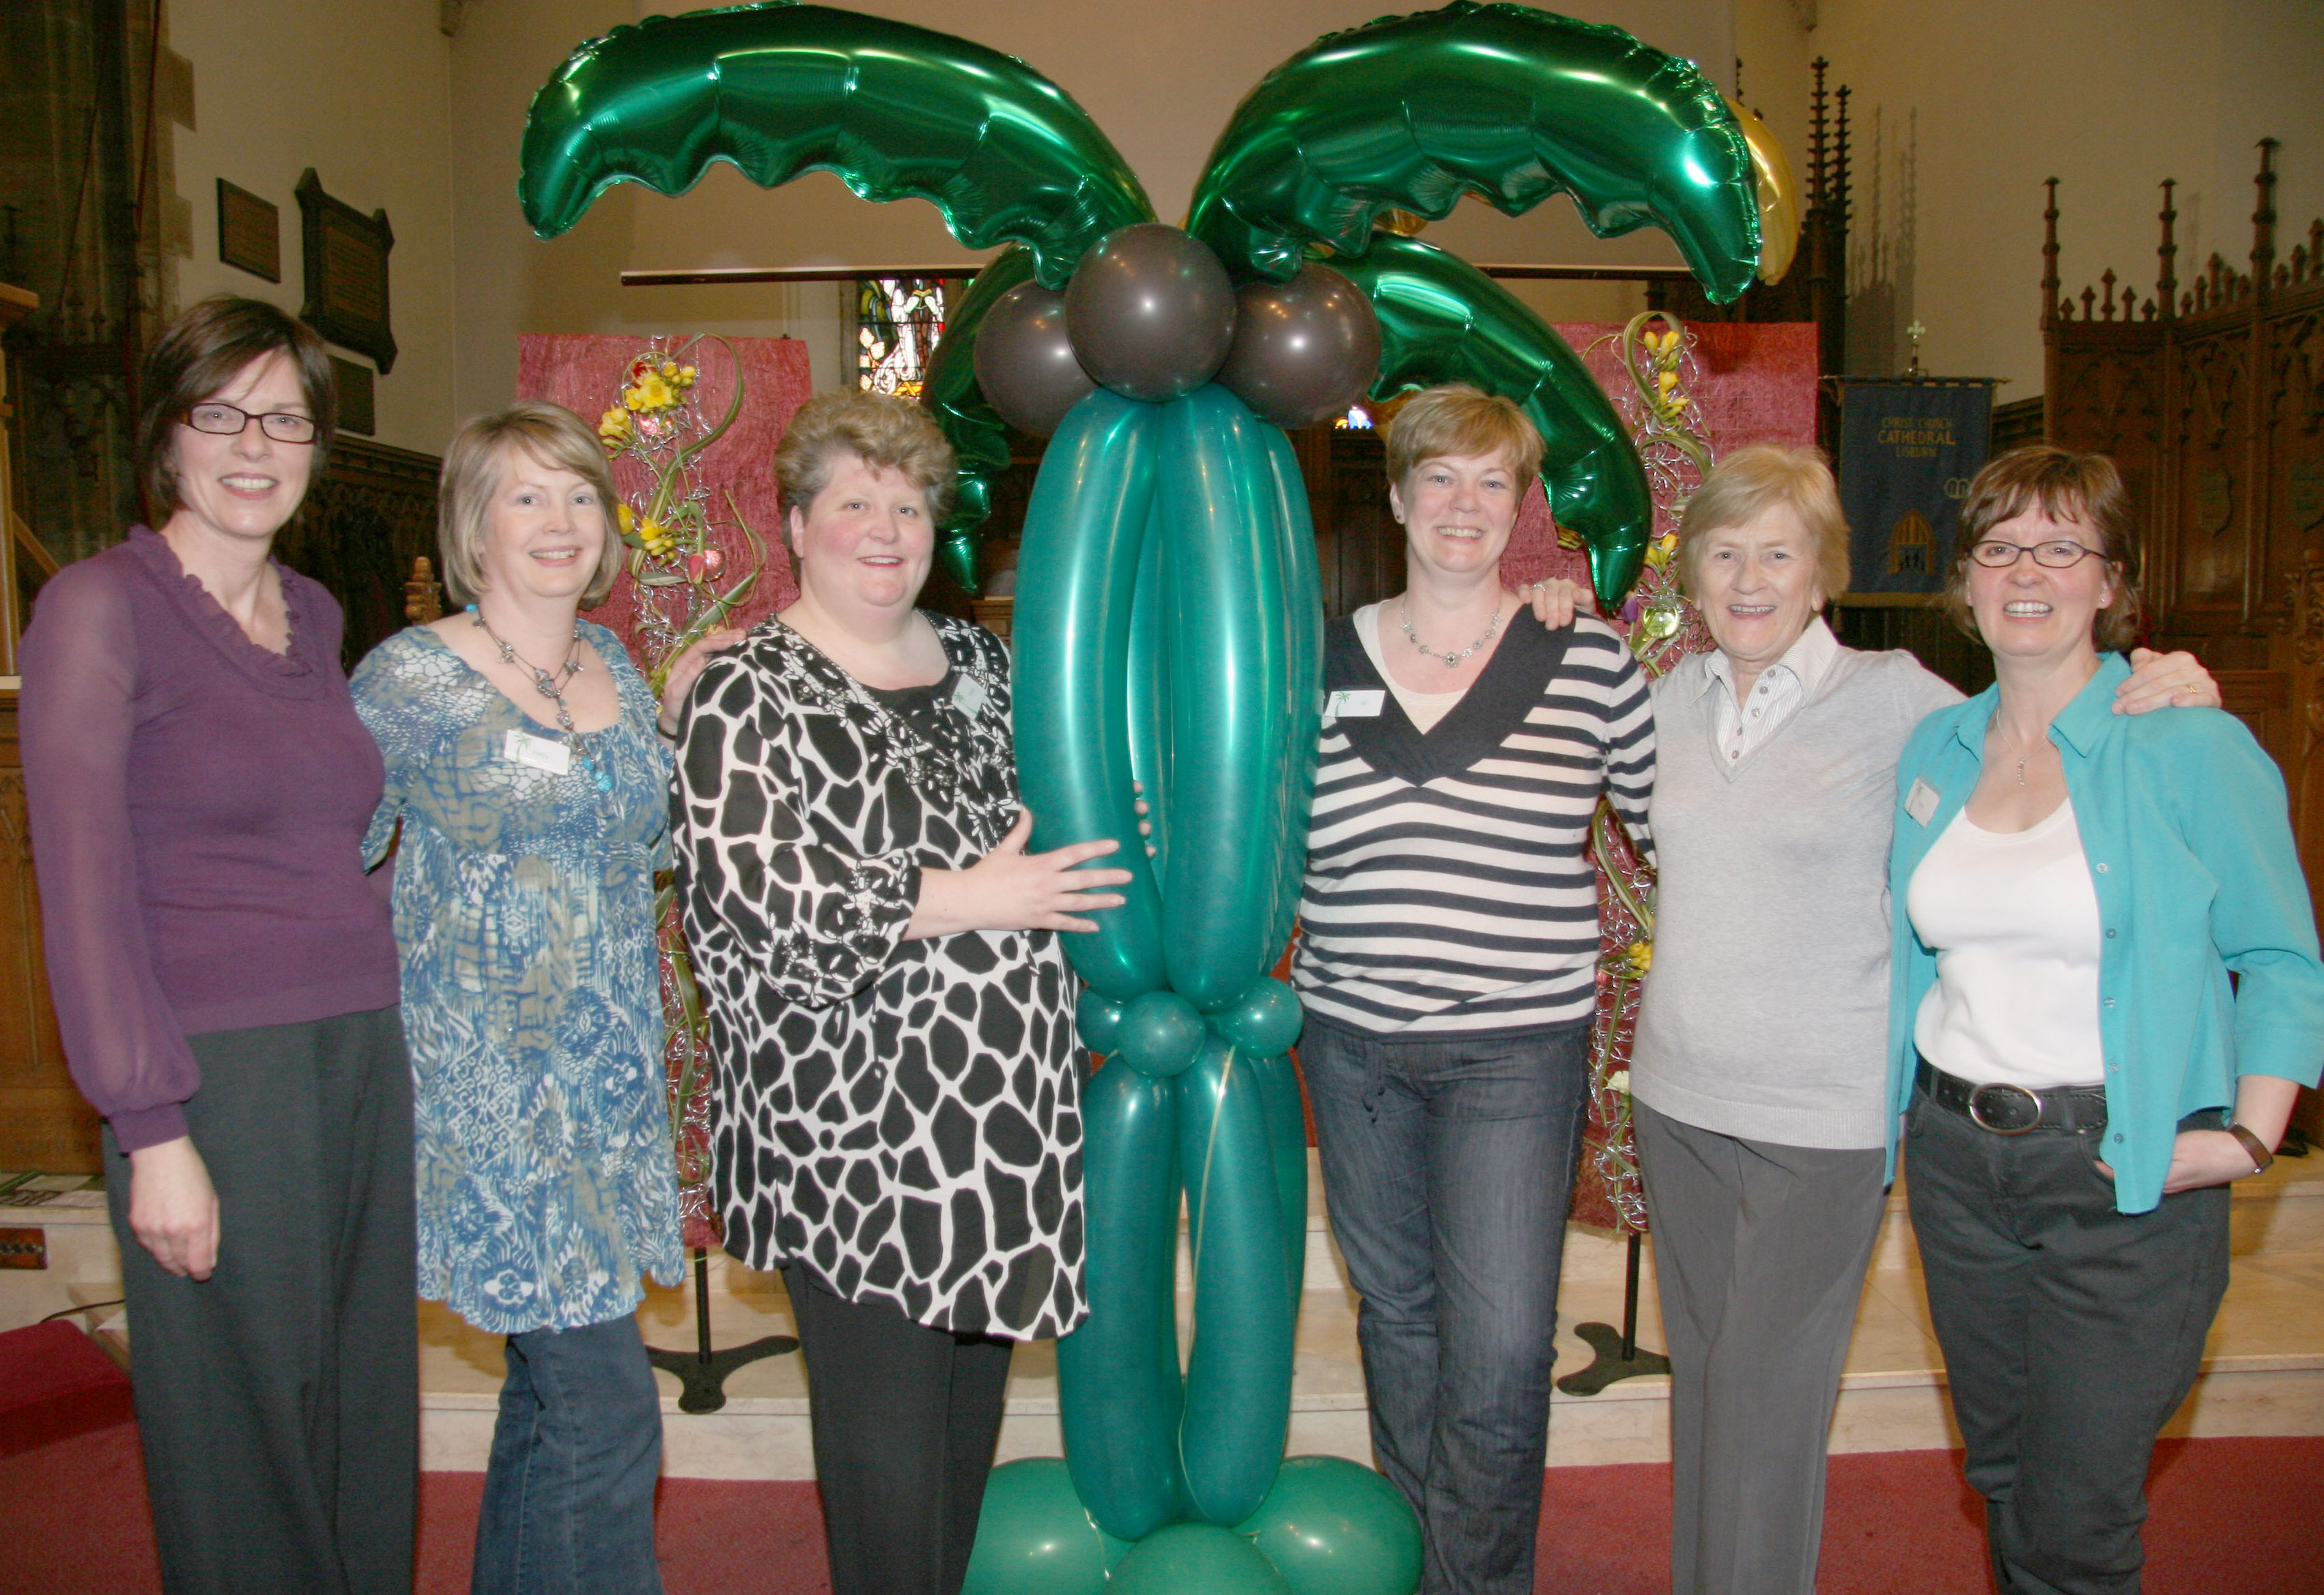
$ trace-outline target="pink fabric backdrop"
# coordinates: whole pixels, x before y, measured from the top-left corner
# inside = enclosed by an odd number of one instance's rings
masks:
[[[1704,433],[1714,458],[1748,443],[1770,440],[1801,447],[1816,441],[1817,329],[1812,323],[1688,323],[1700,375],[1687,388],[1701,407]],[[1529,493],[1503,561],[1506,580],[1515,584],[1557,576],[1587,582],[1587,558],[1582,551],[1560,549],[1543,492],[1537,484]],[[1621,408],[1623,395],[1631,392],[1615,346],[1590,346],[1621,329],[1620,323],[1572,323],[1556,327]],[[1656,536],[1671,528],[1667,507],[1657,505]]]
[[[788,419],[813,392],[806,345],[789,337],[732,339],[746,380],[744,406],[733,427],[701,457],[703,480],[710,488],[713,522],[726,520],[725,495],[731,490],[742,518],[768,544],[767,564],[758,584],[730,623],[750,625],[795,599],[796,582],[781,546],[772,454]],[[519,396],[564,404],[595,426],[625,383],[628,364],[646,346],[647,339],[629,335],[530,335],[520,337]],[[697,367],[696,406],[712,423],[724,414],[733,392],[734,364],[719,345],[705,340],[685,357]],[[590,618],[615,631],[637,651],[632,585],[623,580]],[[615,466],[616,485],[627,502],[640,504],[646,482],[643,471],[626,458]],[[749,546],[732,527],[716,526],[716,537],[732,571],[748,568]]]

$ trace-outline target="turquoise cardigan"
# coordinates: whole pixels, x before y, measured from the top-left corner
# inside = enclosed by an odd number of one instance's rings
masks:
[[[2108,1119],[2103,1157],[2116,1172],[2116,1208],[2126,1214],[2150,1211],[2160,1203],[2180,1118],[2200,1109],[2233,1106],[2237,1076],[2256,1073],[2316,1085],[2324,1059],[2324,976],[2312,908],[2290,827],[2284,783],[2275,765],[2237,720],[2217,709],[2181,709],[2128,717],[2110,712],[2116,687],[2130,672],[2120,655],[2107,655],[2098,671],[2053,722],[2049,737],[2058,748],[2104,926],[2099,982]],[[1894,945],[1888,1080],[1892,1107],[1901,1115],[1914,1091],[1914,1017],[1936,977],[1935,955],[1914,934],[1907,908],[1908,888],[1918,863],[1968,800],[1982,772],[1984,733],[1997,705],[1997,687],[1923,719],[1900,758],[1890,871]],[[1888,1121],[1893,1174],[1897,1120]]]

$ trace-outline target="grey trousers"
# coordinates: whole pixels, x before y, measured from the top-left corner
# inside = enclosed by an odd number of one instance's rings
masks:
[[[2137,1595],[2142,1582],[2145,1482],[2156,1436],[2193,1388],[2209,1329],[2229,1282],[2229,1187],[2222,1185],[2171,1194],[2144,1214],[2118,1213],[2111,1181],[2093,1165],[2104,1144],[2103,1125],[2071,1130],[2043,1127],[2013,1138],[1987,1132],[1919,1093],[1911,1104],[1907,1136],[1908,1199],[1956,1418],[1965,1440],[1967,1481],[1986,1499],[1988,1551],[2002,1595]],[[2220,1127],[2220,1112],[2208,1109],[2182,1119],[2181,1129]]]
[[[410,1595],[413,1574],[418,1424],[411,1076],[397,1009],[190,1037],[203,1081],[185,1113],[220,1203],[221,1244],[212,1277],[198,1282],[162,1271],[127,1228],[130,1166],[106,1130],[106,1192],[122,1258],[131,1341],[132,1377],[164,1590],[171,1595]]]
[[[1673,1590],[1675,1595],[1812,1595],[1822,1526],[1829,1429],[1855,1315],[1883,1210],[1883,1150],[1806,1148],[1740,1139],[1690,1125],[1633,1103],[1673,1385],[1671,1408],[1674,1477]]]

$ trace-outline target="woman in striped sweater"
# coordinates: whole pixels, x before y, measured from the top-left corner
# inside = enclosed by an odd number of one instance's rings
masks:
[[[1406,531],[1406,591],[1333,623],[1326,644],[1326,701],[1294,978],[1309,1016],[1301,1047],[1333,1227],[1361,1302],[1359,1326],[1379,1461],[1419,1511],[1426,1539],[1425,1595],[1530,1595],[1544,1457],[1562,1236],[1582,1127],[1599,930],[1587,830],[1600,793],[1608,795],[1643,852],[1654,765],[1653,722],[1645,677],[1619,637],[1587,614],[1549,631],[1500,580],[1499,562],[1544,445],[1516,403],[1452,385],[1411,399],[1387,430],[1390,504]]]

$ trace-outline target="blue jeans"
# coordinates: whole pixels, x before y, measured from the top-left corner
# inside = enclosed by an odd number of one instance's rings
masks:
[[[1379,1037],[1334,1027],[1310,1016],[1299,1052],[1314,1109],[1329,1214],[1360,1302],[1359,1334],[1370,1403],[1372,1439],[1381,1470],[1416,1506],[1426,1541],[1422,1595],[1531,1595],[1546,1440],[1556,1304],[1563,1235],[1587,1102],[1587,1031],[1582,1027],[1492,1038]]]
[[[472,1595],[661,1595],[663,1586],[655,1556],[653,1511],[662,1440],[659,1391],[633,1317],[575,1329],[534,1331],[507,1338],[507,1370],[482,1500],[472,1576]]]

